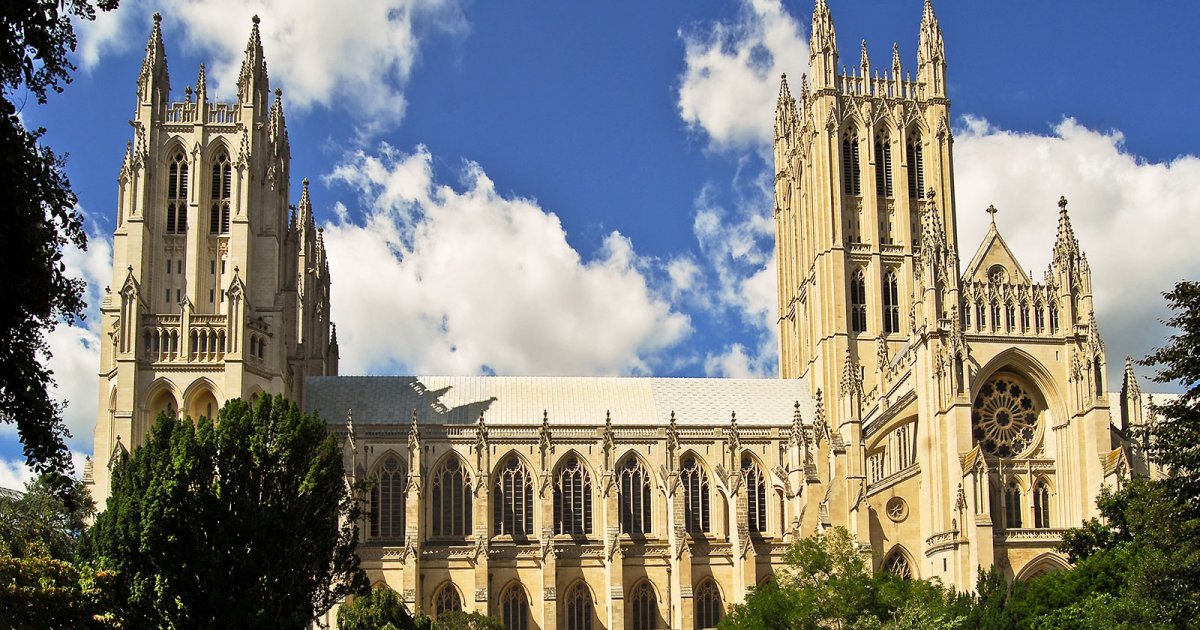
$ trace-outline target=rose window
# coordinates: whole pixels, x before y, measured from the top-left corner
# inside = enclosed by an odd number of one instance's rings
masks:
[[[1001,457],[1012,457],[1024,451],[1032,445],[1036,433],[1039,410],[1029,392],[1020,384],[1009,378],[999,377],[988,382],[981,389],[974,402],[972,413],[972,431],[974,439],[986,454]]]

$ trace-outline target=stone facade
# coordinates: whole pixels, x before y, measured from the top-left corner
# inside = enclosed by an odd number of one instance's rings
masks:
[[[296,212],[288,214],[289,153],[279,91],[271,103],[256,20],[234,104],[207,102],[202,72],[183,102],[171,102],[157,18],[139,81],[135,133],[120,175],[113,286],[101,309],[108,338],[102,357],[95,453],[101,464],[85,476],[101,502],[108,494],[107,465],[116,454],[140,443],[153,416],[165,408],[206,416],[231,397],[283,392],[324,417],[343,440],[348,476],[366,485],[360,557],[372,580],[397,590],[413,611],[457,609],[497,615],[513,628],[697,628],[710,626],[776,571],[790,542],[830,527],[846,526],[877,568],[971,590],[979,567],[998,566],[1016,580],[1067,565],[1054,550],[1063,530],[1095,514],[1096,493],[1132,474],[1153,474],[1126,433],[1147,421],[1144,396],[1128,364],[1120,394],[1107,392],[1105,350],[1093,310],[1091,273],[1061,199],[1052,263],[1040,283],[1028,276],[993,225],[971,261],[960,271],[944,46],[937,20],[927,1],[919,30],[915,78],[905,72],[894,45],[890,69],[873,68],[864,41],[858,68],[840,72],[832,16],[824,0],[816,0],[812,25],[810,69],[795,98],[785,77],[776,107],[775,176],[781,378],[763,380],[630,378],[338,377],[336,338],[329,322],[329,272],[305,185]]]

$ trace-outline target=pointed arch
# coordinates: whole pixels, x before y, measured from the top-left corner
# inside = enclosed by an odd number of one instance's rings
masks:
[[[185,403],[185,407],[196,419],[201,415],[207,415],[215,418],[215,412],[217,408],[214,405],[213,414],[205,413],[207,409],[198,409],[203,414],[197,414],[193,413],[196,403],[201,402],[199,399],[206,392],[211,394],[212,398],[218,402],[224,400],[224,396],[221,390],[212,380],[207,377],[200,377],[189,384],[184,391],[182,398]]]
[[[226,235],[230,230],[231,206],[233,196],[232,183],[232,161],[228,150],[219,146],[211,153],[211,157],[208,161],[209,167],[208,177],[209,215],[208,233]]]
[[[918,579],[917,570],[918,565],[913,559],[911,555],[903,545],[897,543],[889,552],[886,556],[881,566],[883,571],[894,575],[903,579]]]
[[[189,175],[190,168],[188,152],[181,141],[173,137],[166,144],[164,171],[166,173],[164,213],[164,228],[166,234],[181,234],[186,232],[187,227],[188,187],[190,182]]]
[[[178,415],[181,401],[185,399],[174,382],[164,377],[154,380],[147,388],[143,404],[147,413],[146,426],[152,425],[160,413],[166,412],[171,415]]]
[[[890,198],[894,196],[893,148],[895,135],[888,124],[878,124],[874,132],[874,155],[876,196]],[[890,238],[884,242],[891,242]]]
[[[618,486],[618,514],[621,533],[637,536],[651,533],[653,524],[652,513],[653,509],[652,494],[653,483],[651,469],[636,451],[627,451],[618,462],[616,474]]]
[[[1052,492],[1050,483],[1047,477],[1040,474],[1034,481],[1031,487],[1031,503],[1033,515],[1033,528],[1043,529],[1051,527],[1051,511],[1050,507]]]
[[[852,196],[861,196],[861,134],[857,124],[851,122],[843,127],[840,134],[841,142],[842,172],[843,193]]]
[[[553,506],[554,512],[553,517],[555,534],[564,534],[578,536],[587,536],[593,533],[593,478],[585,459],[576,450],[572,449],[560,457],[553,470]]]
[[[474,498],[471,472],[462,457],[457,453],[452,451],[441,458],[435,467],[429,481],[429,506],[430,530],[434,538],[463,538],[473,533],[472,510]]]
[[[368,477],[371,482],[369,510],[369,537],[374,540],[403,540],[406,534],[406,513],[408,474],[407,461],[393,449],[388,449],[373,464]]]
[[[660,599],[653,583],[648,578],[644,578],[634,584],[629,593],[628,598],[630,602],[630,630],[654,630],[663,626],[658,603]]]
[[[897,271],[893,268],[886,268],[884,272],[882,291],[884,334],[895,334],[900,332],[900,301],[899,281]]]
[[[1046,552],[1028,561],[1015,576],[1015,580],[1020,581],[1027,581],[1045,574],[1062,570],[1070,569],[1070,565],[1060,556],[1052,552]]]
[[[597,624],[595,611],[596,605],[595,596],[587,582],[581,579],[576,579],[564,591],[563,603],[564,624],[565,630],[591,630]]]
[[[455,584],[449,580],[445,580],[435,591],[432,602],[433,614],[435,619],[443,613],[448,612],[463,612],[462,598],[461,594]]]
[[[693,590],[693,594],[695,609],[695,628],[715,628],[724,616],[724,601],[719,584],[710,576],[703,579]]]
[[[743,450],[740,456],[739,466],[743,479],[743,489],[745,493],[747,509],[747,525],[750,532],[764,534],[768,532],[767,481],[762,464],[754,454],[747,450]]]
[[[702,457],[693,450],[689,449],[680,457],[680,480],[683,492],[685,531],[694,536],[701,536],[711,532],[711,493],[710,482],[711,476]]]
[[[859,266],[853,269],[850,275],[849,284],[851,313],[850,314],[852,332],[859,333],[867,331],[867,298],[866,275],[863,267]]]
[[[534,530],[533,502],[533,477],[530,467],[522,456],[514,450],[501,457],[492,475],[495,484],[491,495],[493,514],[493,535],[524,537],[531,535]]]
[[[908,190],[910,199],[922,199],[926,198],[925,161],[923,139],[925,132],[923,124],[909,124],[906,143],[906,163],[908,171]]]
[[[529,597],[524,587],[519,580],[512,580],[501,592],[500,602],[501,608],[501,619],[506,630],[528,630],[530,626],[530,602]]]
[[[970,395],[973,400],[987,382],[997,373],[1003,371],[1012,372],[1028,380],[1048,410],[1058,409],[1064,404],[1062,395],[1055,383],[1055,379],[1040,361],[1023,349],[1016,347],[1010,347],[1001,351],[978,370],[974,376]]]

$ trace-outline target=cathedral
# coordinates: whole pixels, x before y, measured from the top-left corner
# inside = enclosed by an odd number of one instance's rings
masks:
[[[142,443],[153,419],[162,411],[209,417],[229,398],[284,394],[324,418],[342,441],[348,480],[367,482],[359,554],[371,581],[399,592],[409,609],[435,616],[450,609],[495,615],[511,630],[708,629],[779,569],[791,542],[832,527],[846,527],[876,569],[971,590],[980,567],[998,566],[1015,581],[1068,566],[1055,548],[1064,530],[1094,515],[1099,489],[1151,471],[1129,433],[1149,412],[1128,361],[1118,392],[1106,380],[1107,360],[1094,311],[1089,263],[1073,232],[1066,199],[1059,199],[1052,261],[1039,282],[1019,265],[994,222],[964,267],[959,257],[945,51],[940,27],[928,0],[920,21],[915,68],[905,68],[894,44],[889,67],[872,66],[865,40],[857,67],[840,66],[833,20],[825,0],[815,0],[808,71],[795,93],[784,76],[774,115],[774,205],[778,283],[779,379],[435,376],[339,376],[336,330],[330,321],[330,279],[321,230],[314,221],[307,180],[291,206],[290,153],[280,90],[271,91],[255,17],[233,103],[208,101],[203,67],[182,100],[172,101],[160,22],[156,14],[138,81],[134,130],[118,176],[113,283],[101,305],[103,331],[94,454],[84,478],[101,507],[109,494],[109,462]]]

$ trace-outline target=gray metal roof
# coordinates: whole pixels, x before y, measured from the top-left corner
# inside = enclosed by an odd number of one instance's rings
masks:
[[[352,410],[354,423],[408,425],[415,409],[420,424],[474,424],[482,412],[487,424],[541,424],[544,410],[551,424],[602,425],[608,412],[614,424],[666,424],[674,410],[678,425],[728,425],[732,411],[736,412],[739,425],[790,425],[796,401],[806,422],[814,418],[815,405],[806,380],[620,377],[337,376],[309,378],[306,382],[306,410],[317,412],[328,421],[340,424]]]

